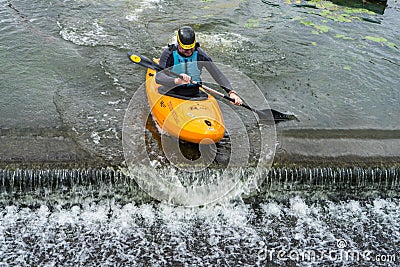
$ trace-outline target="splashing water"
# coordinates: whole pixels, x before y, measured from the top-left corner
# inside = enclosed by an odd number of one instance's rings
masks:
[[[105,266],[153,264],[182,265],[235,265],[242,264],[261,265],[270,264],[292,266],[307,266],[312,263],[321,266],[376,266],[378,258],[388,266],[396,266],[396,245],[400,240],[399,202],[397,198],[383,198],[378,194],[367,194],[380,191],[384,195],[392,192],[393,197],[399,190],[399,169],[394,169],[295,169],[273,168],[258,193],[240,200],[194,208],[177,207],[155,202],[141,191],[132,179],[124,175],[122,170],[105,169],[45,170],[0,170],[1,193],[0,218],[0,257],[5,265],[101,265]],[[359,200],[353,199],[358,189],[366,194],[358,194]]]
[[[57,205],[53,206],[26,207],[13,204],[1,207],[0,223],[1,263],[12,265],[94,265],[112,266],[117,264],[130,265],[140,265],[144,264],[189,265],[206,266],[211,265],[238,265],[242,264],[261,265],[270,264],[292,266],[307,266],[312,263],[318,266],[376,266],[376,260],[384,257],[387,261],[385,266],[395,266],[396,254],[396,245],[400,241],[399,204],[398,200],[380,199],[362,201],[350,200],[338,202],[324,201],[309,201],[295,196],[287,203],[271,200],[260,205],[240,204],[228,204],[188,209],[153,203],[138,205],[131,203],[122,204],[109,200],[85,202],[70,206]],[[302,253],[314,253],[308,258],[302,258]],[[352,259],[339,256],[352,254]]]

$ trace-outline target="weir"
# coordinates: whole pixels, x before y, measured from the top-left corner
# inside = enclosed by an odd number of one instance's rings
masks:
[[[367,168],[358,167],[338,168],[340,167],[332,168],[328,167],[320,168],[273,168],[270,172],[263,186],[263,190],[274,191],[305,191],[309,192],[322,191],[328,194],[336,194],[341,197],[352,196],[380,196],[390,197],[399,196],[398,192],[400,188],[399,178],[400,174],[400,169],[397,167],[383,168],[385,167]]]
[[[107,197],[119,196],[123,199],[145,202],[152,200],[137,185],[134,179],[130,178],[123,170],[108,168],[102,169],[0,169],[0,192],[3,200],[9,200],[25,195],[35,196],[40,198],[55,193],[67,196],[75,196],[93,195]],[[385,167],[370,168],[353,167],[349,168],[310,168],[306,167],[286,168],[272,168],[255,196],[257,198],[264,194],[275,194],[279,192],[293,192],[297,191],[339,193],[342,197],[346,193],[376,193],[380,196],[398,196],[400,191],[400,167],[383,168]]]

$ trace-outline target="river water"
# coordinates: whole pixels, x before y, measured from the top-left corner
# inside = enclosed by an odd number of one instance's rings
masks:
[[[398,103],[400,75],[400,2],[389,0],[386,5],[366,2],[292,1],[95,1],[21,1],[0,0],[0,89],[0,157],[1,163],[0,266],[59,266],[95,265],[110,266],[174,265],[347,266],[398,266],[400,239],[398,189],[399,185],[397,164],[400,157],[400,107]],[[295,113],[300,120],[277,125],[278,144],[276,160],[289,167],[272,173],[256,194],[227,203],[195,208],[174,207],[152,200],[138,189],[134,181],[120,171],[85,171],[85,167],[123,167],[122,130],[125,112],[132,97],[144,82],[144,69],[129,62],[125,53],[132,51],[157,58],[178,27],[187,24],[194,26],[203,47],[215,61],[240,71],[257,84],[272,109]],[[317,168],[297,169],[290,164],[300,160],[316,162]],[[248,88],[234,88],[251,104],[256,102]],[[352,166],[344,169],[329,169],[334,162]],[[32,164],[41,170],[40,175],[29,169]],[[364,168],[353,167],[356,161]],[[385,167],[375,170],[376,163]],[[9,171],[8,164],[17,169]],[[157,149],[156,141],[151,147]]]
[[[363,4],[365,8],[351,8],[358,3],[339,5],[324,1],[307,2],[241,1],[196,1],[192,4],[185,1],[170,2],[166,1],[35,1],[27,4],[1,0],[1,44],[2,66],[0,120],[3,142],[3,160],[18,161],[76,160],[80,162],[94,157],[121,162],[121,130],[124,113],[132,96],[143,82],[144,69],[129,62],[126,58],[127,51],[134,51],[150,57],[157,57],[172,38],[177,27],[187,24],[192,25],[198,32],[198,39],[214,60],[241,71],[257,84],[271,107],[284,112],[289,111],[297,115],[301,122],[292,122],[279,126],[283,155],[321,157],[342,157],[353,155],[364,157],[398,157],[399,145],[399,84],[399,1],[388,1],[387,6]],[[247,88],[236,88],[239,92],[246,93]],[[254,99],[247,99],[251,105]],[[14,146],[22,147],[15,151]]]

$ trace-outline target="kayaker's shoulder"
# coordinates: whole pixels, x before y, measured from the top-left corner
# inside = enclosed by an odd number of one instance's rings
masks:
[[[167,44],[167,48],[165,50],[171,51],[171,52],[177,49],[177,48],[176,44]]]
[[[199,44],[196,48],[196,50],[198,53],[198,60],[201,61],[211,61],[211,58],[200,46]]]
[[[173,51],[176,50],[172,47],[174,47],[174,44],[167,44],[167,46],[163,51],[161,55],[162,58],[167,58],[172,57]]]

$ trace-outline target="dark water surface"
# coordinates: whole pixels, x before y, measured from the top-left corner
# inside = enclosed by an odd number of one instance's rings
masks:
[[[386,7],[380,3],[371,6],[380,8],[382,12],[374,12],[364,8],[352,8],[356,4],[339,5],[324,1],[275,2],[271,1],[198,1],[191,3],[184,1],[57,1],[53,2],[41,1],[27,2],[1,1],[1,85],[2,89],[0,127],[2,139],[2,160],[49,160],[57,155],[62,159],[75,159],[79,162],[86,154],[117,162],[122,161],[121,130],[124,112],[134,92],[143,82],[144,69],[127,61],[126,51],[135,51],[150,57],[157,57],[167,43],[172,41],[174,30],[184,24],[193,25],[198,32],[199,41],[215,60],[240,70],[258,85],[272,108],[295,113],[301,121],[287,123],[277,128],[282,134],[282,150],[289,155],[328,157],[359,155],[363,157],[399,157],[399,89],[399,5],[398,1],[389,1]],[[236,88],[239,92],[246,93],[246,88]],[[43,155],[46,148],[48,156]]]

